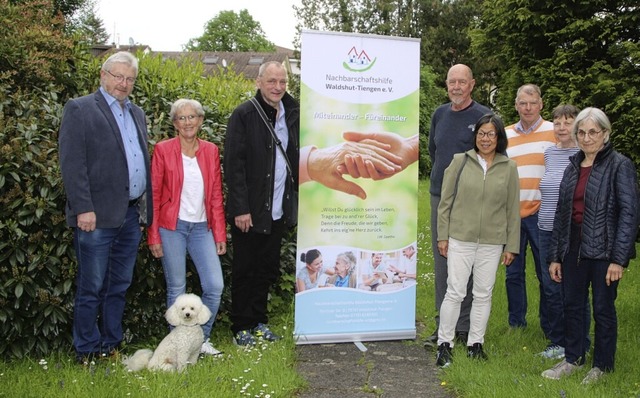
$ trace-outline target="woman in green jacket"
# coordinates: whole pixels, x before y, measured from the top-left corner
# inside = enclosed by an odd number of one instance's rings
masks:
[[[460,311],[460,305],[465,297],[469,278],[473,275],[473,299],[470,317],[470,329],[467,342],[467,353],[469,357],[487,359],[483,349],[484,337],[491,307],[492,292],[500,259],[504,265],[509,266],[519,251],[520,229],[519,200],[519,179],[516,163],[506,156],[507,139],[503,123],[497,115],[489,114],[480,118],[474,128],[475,148],[455,156],[444,174],[441,199],[438,209],[438,250],[442,256],[447,257],[448,265],[447,291],[440,309],[440,323],[438,333],[438,345],[437,364],[444,368],[452,363],[452,352],[455,328]]]

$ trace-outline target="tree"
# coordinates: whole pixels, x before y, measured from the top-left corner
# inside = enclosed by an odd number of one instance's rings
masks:
[[[234,11],[222,11],[215,17],[207,22],[203,35],[197,38],[189,39],[185,47],[186,51],[208,51],[271,52],[275,51],[275,45],[271,42],[267,40],[259,22],[255,21],[246,9],[242,9],[237,15]]]
[[[465,0],[447,1],[423,0],[421,4],[418,20],[421,28],[422,60],[433,68],[433,70],[439,78],[437,82],[439,87],[446,88],[445,80],[449,67],[460,63],[465,64],[472,68],[476,82],[476,87],[474,91],[474,97],[483,103],[488,103],[489,91],[484,83],[483,77],[485,68],[482,56],[475,56],[471,51],[471,43],[470,32],[477,22],[482,12],[484,0]]]
[[[89,45],[103,44],[107,44],[109,37],[109,35],[103,24],[103,20],[97,16],[96,9],[96,0],[87,0],[78,11],[69,19],[69,31],[77,35],[81,40]]]
[[[58,11],[62,13],[66,17],[73,15],[78,9],[82,8],[86,0],[54,0],[54,8],[56,12]],[[30,0],[26,0],[24,2],[28,1]]]
[[[39,88],[47,87],[52,82],[61,82],[65,80],[64,76],[68,76],[68,61],[72,54],[72,42],[64,36],[63,30],[65,25],[65,21],[61,14],[54,11],[52,0],[34,0],[14,3],[8,0],[0,0],[0,83],[7,80],[13,90]]]
[[[59,11],[64,17],[68,17],[72,15],[79,9],[82,7],[86,0],[52,0],[47,2],[48,3],[47,8],[53,15],[57,15]],[[8,2],[14,5],[26,5],[33,2],[33,0],[12,0]]]
[[[477,54],[484,54],[494,72],[492,82],[496,90],[496,103],[506,122],[515,121],[517,116],[513,103],[517,88],[522,84],[531,82],[539,85],[542,89],[547,117],[555,106],[561,103],[571,103],[580,107],[594,106],[602,109],[613,122],[612,140],[617,149],[631,157],[636,163],[640,165],[640,144],[636,138],[640,125],[640,9],[637,0],[537,0],[526,2],[519,0],[498,0],[484,10],[482,19],[473,35],[473,47]]]
[[[420,37],[420,27],[417,23],[417,17],[421,4],[420,0],[302,0],[300,7],[294,5],[295,14],[302,28],[320,30],[387,35],[410,37]]]

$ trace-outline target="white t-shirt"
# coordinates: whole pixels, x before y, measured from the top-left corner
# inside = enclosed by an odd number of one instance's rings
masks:
[[[191,222],[200,222],[207,221],[204,203],[204,183],[201,171],[197,162],[197,157],[191,158],[182,153],[183,165],[183,185],[180,200],[180,206],[178,218],[184,221]]]

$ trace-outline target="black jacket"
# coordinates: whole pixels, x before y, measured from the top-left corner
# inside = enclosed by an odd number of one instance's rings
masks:
[[[235,216],[251,213],[254,232],[267,234],[271,233],[272,207],[274,184],[273,180],[277,147],[269,131],[254,106],[249,100],[238,106],[233,112],[228,122],[224,148],[224,177],[228,190],[226,209],[227,220],[233,227]],[[292,167],[293,177],[293,184],[287,183],[283,199],[284,221],[289,226],[294,226],[297,222],[297,213],[292,214],[286,210],[293,207],[289,202],[297,201],[299,152],[299,105],[287,92],[282,100],[285,110],[285,117],[289,135],[289,140],[286,152]],[[259,89],[255,96],[260,103],[271,123],[275,125],[276,110],[264,102]]]
[[[604,260],[627,267],[630,259],[635,257],[635,242],[638,225],[638,187],[635,167],[632,161],[614,150],[608,142],[596,156],[585,190],[585,202],[580,249],[580,258]],[[558,205],[556,211],[548,261],[561,263],[569,248],[572,219],[573,197],[580,173],[580,164],[585,157],[584,152],[580,151],[570,158],[570,164],[565,171],[560,187]]]

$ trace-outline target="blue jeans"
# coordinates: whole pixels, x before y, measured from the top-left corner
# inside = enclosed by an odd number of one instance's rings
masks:
[[[164,256],[161,259],[167,285],[167,308],[171,306],[179,295],[186,292],[186,258],[187,250],[193,262],[200,278],[202,293],[202,300],[212,313],[212,317],[203,327],[204,339],[208,339],[217,313],[220,305],[224,284],[221,266],[213,236],[213,232],[209,230],[206,221],[195,223],[178,220],[175,231],[159,228]]]
[[[547,260],[548,253],[551,242],[552,232],[549,231],[539,230],[539,248],[540,258],[543,265],[541,271],[541,282],[543,295],[545,299],[547,319],[547,325],[542,326],[546,336],[550,341],[554,345],[565,347],[564,324],[564,304],[562,288],[562,284],[552,280],[549,271],[549,264]]]
[[[74,236],[74,245],[78,262],[77,285],[74,303],[73,338],[74,347],[78,356],[100,353],[108,353],[119,346],[123,338],[122,319],[124,313],[126,292],[131,283],[141,236],[137,207],[128,208],[123,224],[117,228],[101,228],[87,233],[75,227]]]
[[[542,290],[542,283],[540,257],[539,254],[538,213],[521,219],[520,238],[520,253],[515,258],[511,265],[506,268],[506,288],[508,301],[509,323],[510,327],[525,327],[527,324],[526,320],[527,306],[526,277],[525,268],[527,243],[529,243],[534,258],[535,270],[540,285],[540,304],[539,309],[540,323],[545,334],[548,335],[548,327],[549,323],[546,311],[547,306],[545,297]]]

